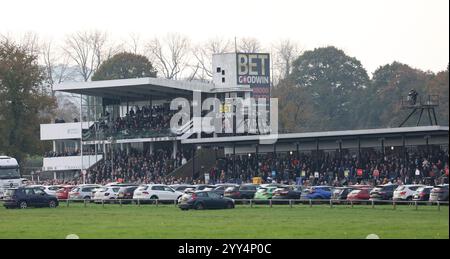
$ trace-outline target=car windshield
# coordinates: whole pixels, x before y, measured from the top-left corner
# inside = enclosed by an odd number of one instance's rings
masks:
[[[417,190],[417,192],[424,192],[429,191],[432,189],[429,187],[419,187]]]
[[[405,186],[400,186],[395,190],[398,191],[403,191],[405,188]]]
[[[268,191],[269,190],[265,188],[261,188],[256,191],[259,193],[263,193]]]
[[[105,192],[109,189],[105,187],[103,188],[98,188],[94,189],[94,191],[103,192]]]
[[[238,188],[236,187],[229,187],[225,189],[226,192],[230,192],[235,190]]]
[[[351,194],[357,194],[361,192],[361,190],[354,190],[349,193]]]
[[[0,179],[16,179],[20,178],[19,168],[0,168]]]

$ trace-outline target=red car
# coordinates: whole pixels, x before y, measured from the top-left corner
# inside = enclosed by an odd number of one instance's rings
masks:
[[[75,186],[70,185],[66,185],[57,191],[56,192],[56,196],[58,200],[64,200],[68,199],[69,193]]]
[[[370,189],[364,188],[360,189],[358,189],[354,190],[347,195],[347,200],[369,200],[370,196]]]

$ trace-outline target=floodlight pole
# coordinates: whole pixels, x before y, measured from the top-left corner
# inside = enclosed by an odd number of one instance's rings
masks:
[[[82,115],[83,97],[82,92],[80,95],[80,148],[81,166],[80,173],[82,174],[83,178],[83,183],[85,183],[86,178],[84,174],[83,173],[84,168],[83,165],[83,133],[82,122],[83,119]]]

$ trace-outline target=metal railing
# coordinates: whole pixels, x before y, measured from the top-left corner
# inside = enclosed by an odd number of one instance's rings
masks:
[[[288,205],[291,209],[296,205],[302,204],[311,207],[319,205],[326,205],[332,208],[336,206],[345,206],[353,208],[356,205],[365,205],[374,208],[378,205],[391,205],[394,210],[399,206],[405,206],[414,207],[416,211],[421,206],[437,206],[438,211],[443,206],[449,206],[449,201],[417,201],[395,200],[348,200],[326,199],[270,199],[266,200],[256,199],[234,199],[236,205],[237,204],[244,205],[252,208],[256,205],[265,205],[271,207],[274,205]],[[59,200],[59,206],[64,206],[69,207],[71,203],[82,203],[84,207],[88,207],[88,204],[95,203],[103,206],[113,204],[119,205],[121,207],[128,204],[135,205],[139,207],[145,204],[157,206],[164,204],[178,206],[178,199],[174,200],[148,199],[112,199],[92,200],[66,199],[64,200]],[[0,200],[1,203],[4,200]]]

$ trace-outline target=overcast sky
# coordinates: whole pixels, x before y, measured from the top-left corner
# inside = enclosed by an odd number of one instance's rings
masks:
[[[171,31],[188,35],[194,42],[216,37],[232,38],[236,37],[255,37],[266,45],[276,40],[290,38],[299,42],[304,49],[333,45],[343,49],[346,53],[359,59],[368,71],[372,72],[379,66],[396,60],[424,70],[439,71],[447,68],[449,53],[449,0],[220,0],[169,0],[155,1],[143,0],[109,1],[91,0],[0,0],[0,33],[17,34],[34,31],[46,38],[58,42],[67,34],[78,30],[95,29],[105,30],[118,40],[126,39],[130,33],[141,34],[143,38],[164,35]]]

